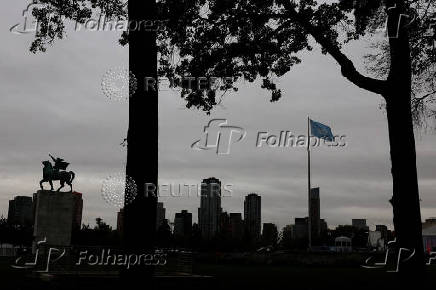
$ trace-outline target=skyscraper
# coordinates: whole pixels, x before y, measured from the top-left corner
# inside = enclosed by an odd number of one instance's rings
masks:
[[[278,235],[278,230],[276,225],[272,223],[265,223],[263,224],[262,237],[262,242],[266,245],[274,245],[277,243]]]
[[[120,235],[122,235],[123,230],[124,216],[124,208],[121,208],[119,212],[117,214],[117,230]]]
[[[321,227],[320,222],[320,189],[319,187],[317,188],[312,188],[310,192],[309,201],[309,211],[310,215],[309,222],[310,220],[311,237],[314,241],[320,237],[320,231]]]
[[[163,202],[159,202],[157,203],[156,220],[156,229],[158,229],[162,224],[165,218],[166,208],[165,210]]]
[[[282,233],[280,244],[286,248],[288,248],[292,246],[293,234],[292,235],[294,225],[287,225],[283,228]]]
[[[16,196],[14,199],[9,201],[8,216],[8,223],[12,225],[27,226],[32,226],[33,222],[33,204],[32,197],[26,196]]]
[[[259,241],[260,237],[261,229],[261,197],[253,192],[245,197],[244,204],[244,218],[246,229],[250,239],[254,242]]]
[[[425,228],[435,225],[436,225],[436,219],[435,217],[431,217],[431,218],[426,219],[424,223],[422,223],[422,227]]]
[[[238,241],[242,240],[244,232],[244,226],[241,213],[230,213],[230,221],[231,235],[232,239]]]
[[[219,229],[221,236],[222,237],[226,239],[231,239],[231,230],[230,215],[226,212],[221,212],[220,218],[220,222]]]
[[[320,219],[320,231],[321,235],[322,235],[326,234],[328,230],[328,226],[327,222],[323,219]]]
[[[208,240],[212,239],[216,235],[219,230],[220,217],[221,211],[221,181],[213,177],[206,179],[204,179],[201,185],[201,196],[200,207],[198,210],[198,217],[199,225],[202,236],[203,239]]]
[[[192,213],[190,213],[186,210],[182,210],[180,213],[176,213],[175,215],[174,224],[174,235],[176,239],[183,239],[188,238],[191,236],[192,230]]]
[[[369,230],[369,228],[366,223],[366,219],[352,219],[352,226],[356,228],[356,229],[363,230]]]
[[[385,243],[389,242],[387,241],[388,235],[388,229],[386,225],[376,225],[376,231],[379,231],[381,233],[381,237],[384,239]]]
[[[295,221],[291,228],[292,228],[292,239],[298,240],[303,239],[307,239],[308,233],[308,219],[307,217],[305,218],[295,218]]]

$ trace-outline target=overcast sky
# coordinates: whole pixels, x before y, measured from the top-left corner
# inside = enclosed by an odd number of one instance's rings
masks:
[[[332,226],[351,223],[351,218],[368,218],[368,225],[383,224],[392,225],[392,211],[388,201],[392,194],[386,117],[379,107],[382,98],[358,88],[342,77],[338,66],[332,59],[316,50],[301,55],[303,63],[294,68],[279,81],[284,94],[280,102],[270,103],[270,93],[261,89],[259,83],[241,83],[239,92],[225,95],[222,104],[208,116],[202,112],[186,109],[178,93],[166,90],[159,94],[160,137],[159,178],[162,183],[181,184],[199,184],[203,178],[214,176],[232,187],[232,196],[223,198],[222,207],[227,212],[243,212],[243,199],[250,191],[262,195],[262,222],[272,222],[282,226],[292,223],[295,217],[304,217],[307,212],[307,154],[305,148],[259,148],[255,147],[257,134],[261,131],[278,135],[286,129],[297,135],[306,134],[308,114],[312,119],[330,125],[335,135],[346,135],[347,146],[339,148],[314,148],[312,154],[312,185],[321,187],[321,216]],[[83,223],[94,223],[95,217],[101,217],[112,225],[116,224],[116,208],[106,203],[101,196],[102,182],[106,177],[123,171],[127,152],[120,144],[127,134],[127,104],[109,100],[101,91],[101,80],[106,70],[128,65],[128,49],[117,45],[119,34],[115,32],[69,31],[67,39],[58,41],[44,54],[33,55],[29,51],[32,35],[17,35],[9,32],[10,26],[22,21],[21,13],[27,3],[23,0],[3,0],[3,7],[0,11],[0,36],[2,40],[0,64],[0,214],[7,215],[8,201],[17,195],[32,195],[39,187],[38,183],[42,176],[42,160],[48,160],[48,153],[61,156],[71,163],[69,169],[76,172],[75,190],[83,193],[84,202]],[[423,219],[436,215],[436,136],[429,134],[417,134],[417,159]],[[203,128],[213,118],[227,119],[230,125],[244,128],[247,134],[245,139],[232,145],[230,155],[218,156],[212,151],[196,151],[191,148],[191,144],[202,137]],[[198,196],[163,197],[169,220],[173,220],[175,212],[186,209],[193,213],[193,220],[197,221]],[[344,50],[362,69],[360,60],[368,44],[361,40]]]

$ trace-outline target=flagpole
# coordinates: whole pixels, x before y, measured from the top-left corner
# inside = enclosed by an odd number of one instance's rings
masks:
[[[311,250],[312,243],[311,230],[311,221],[310,202],[311,180],[310,159],[310,118],[308,115],[307,120],[307,126],[308,124],[307,131],[307,137],[308,135],[307,142],[308,164],[308,249]]]

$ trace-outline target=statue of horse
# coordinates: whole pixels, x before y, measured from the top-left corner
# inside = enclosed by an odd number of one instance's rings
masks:
[[[41,191],[42,190],[44,190],[42,183],[46,182],[50,182],[49,183],[53,192],[53,185],[52,181],[55,180],[59,180],[60,182],[60,187],[56,190],[59,192],[64,186],[66,182],[70,187],[70,191],[72,191],[72,181],[73,181],[75,177],[75,173],[71,171],[67,172],[68,171],[60,171],[53,168],[52,164],[48,161],[43,161],[42,164],[44,165],[43,170],[43,178],[40,182]]]

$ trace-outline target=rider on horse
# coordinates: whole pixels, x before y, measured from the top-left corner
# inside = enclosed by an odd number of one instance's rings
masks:
[[[65,163],[64,159],[60,158],[59,157],[55,158],[50,154],[49,155],[55,164],[53,168],[56,170],[66,170],[66,167],[70,164],[66,162]]]
[[[49,155],[54,163],[53,170],[52,174],[56,176],[57,176],[60,170],[66,170],[67,166],[68,168],[69,163],[65,162],[64,159],[60,158],[59,157],[55,158],[50,154]]]
[[[72,184],[71,184],[73,180],[75,175],[73,171],[67,172],[65,171],[69,164],[69,163],[65,162],[63,158],[54,158],[50,153],[49,155],[54,163],[54,167],[50,161],[44,161],[42,162],[44,166],[43,169],[43,178],[40,182],[41,189],[43,189],[42,182],[49,182],[52,190],[53,190],[53,186],[52,181],[55,180],[60,180],[61,186],[58,191],[64,186],[64,182],[70,185],[72,192]]]

